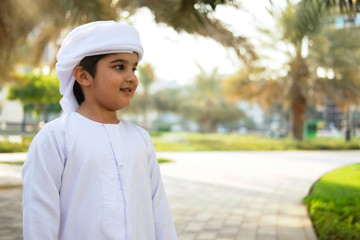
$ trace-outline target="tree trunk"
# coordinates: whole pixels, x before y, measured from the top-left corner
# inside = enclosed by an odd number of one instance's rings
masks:
[[[211,119],[212,121],[211,116],[211,114],[205,114],[202,118],[202,119],[199,124],[200,124],[200,132],[208,133],[211,132],[212,126]]]
[[[150,128],[150,126],[148,118],[148,109],[147,111],[148,107],[146,105],[143,112],[143,125],[144,129],[149,130]]]
[[[44,121],[45,123],[49,122],[49,108],[48,110],[49,106],[46,106],[43,111]]]
[[[23,112],[24,110],[23,117],[23,118],[21,126],[21,132],[24,133],[26,132],[26,115],[25,117],[26,114],[25,107],[23,107]]]
[[[151,129],[150,128],[149,117],[148,118],[150,106],[149,100],[150,102],[150,96],[148,92],[147,88],[145,88],[143,94],[144,99],[144,103],[143,116],[143,127],[147,130]]]
[[[305,97],[301,95],[300,95],[295,98],[294,98],[291,106],[292,112],[292,125],[293,123],[292,129],[292,133],[294,138],[300,141],[303,139],[304,128],[306,107],[307,105]]]
[[[307,85],[307,81],[309,77],[309,72],[307,64],[305,60],[301,54],[301,47],[297,51],[296,57],[291,61],[290,66],[290,71],[289,73],[292,81],[292,85],[290,89],[289,95],[291,99],[292,123],[292,133],[294,138],[300,141],[303,139],[304,127],[305,119],[305,115],[307,104],[306,96],[304,93],[306,88],[303,87]]]
[[[345,139],[347,142],[351,140],[352,123],[352,116],[351,107],[347,107],[346,118],[346,124]]]

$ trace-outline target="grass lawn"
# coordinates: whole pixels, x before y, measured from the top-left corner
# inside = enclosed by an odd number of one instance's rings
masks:
[[[305,139],[301,142],[288,138],[277,139],[264,137],[238,135],[236,134],[226,134],[184,133],[162,132],[153,132],[151,134],[155,147],[157,151],[232,151],[247,150],[251,151],[288,150],[333,150],[356,149],[360,149],[360,138],[353,138],[350,142],[346,142],[344,139],[324,138]]]
[[[157,151],[242,151],[260,151],[283,150],[337,150],[360,149],[360,138],[353,138],[350,142],[346,142],[343,138],[320,138],[306,139],[300,142],[290,138],[285,138],[277,139],[266,137],[261,137],[248,135],[228,134],[202,133],[175,132],[150,132],[153,141]],[[31,135],[30,136],[23,137],[23,143],[12,143],[4,141],[0,141],[0,153],[5,152],[26,152],[32,139]]]
[[[157,159],[159,164],[164,163],[172,162],[173,160],[163,158],[159,158]]]
[[[338,169],[326,174],[314,184],[311,193],[303,200],[308,207],[309,214],[319,238],[319,240],[355,240],[360,239],[360,164],[355,164]]]

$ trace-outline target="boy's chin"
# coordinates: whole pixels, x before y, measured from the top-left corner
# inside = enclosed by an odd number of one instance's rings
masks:
[[[122,106],[117,109],[117,111],[123,110],[129,107],[130,106],[130,102],[129,104],[125,105]]]

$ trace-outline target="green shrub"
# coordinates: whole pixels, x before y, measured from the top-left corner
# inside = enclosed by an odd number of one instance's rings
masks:
[[[28,137],[24,137],[22,142],[20,143],[5,141],[0,141],[0,153],[4,153],[21,152],[26,152],[28,149],[31,142],[32,138]]]

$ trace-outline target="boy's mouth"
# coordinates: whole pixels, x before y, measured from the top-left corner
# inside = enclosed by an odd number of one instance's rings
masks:
[[[128,93],[131,93],[132,92],[132,88],[120,88],[120,91]]]

